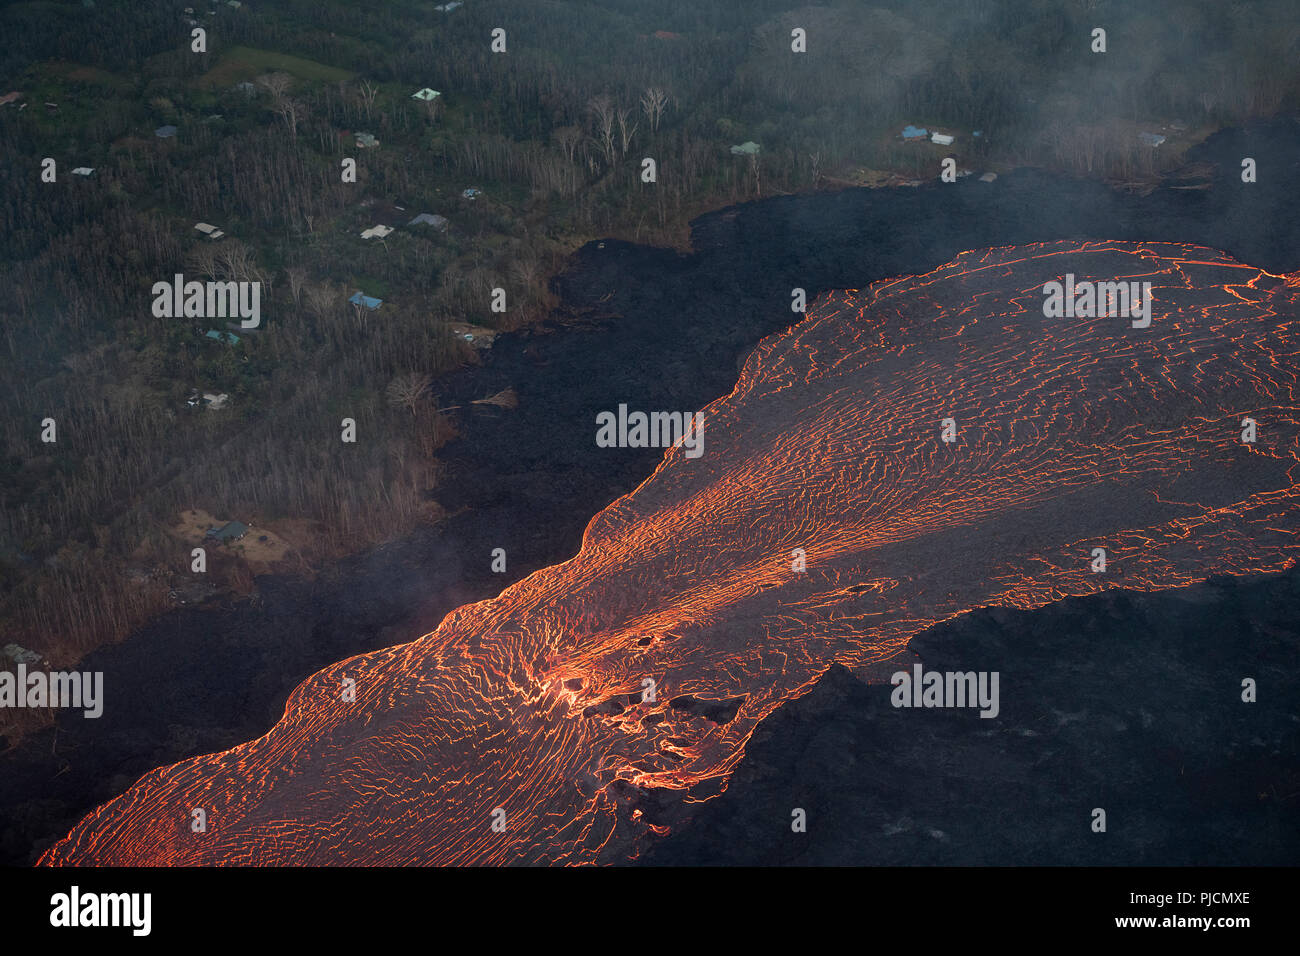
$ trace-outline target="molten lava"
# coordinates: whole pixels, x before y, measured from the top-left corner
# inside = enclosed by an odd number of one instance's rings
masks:
[[[1300,435],[1297,332],[1300,274],[1275,276],[1211,250],[1165,243],[1092,242],[972,251],[930,273],[830,296],[793,329],[764,341],[749,358],[734,392],[704,409],[707,453],[694,460],[671,448],[653,476],[593,519],[577,556],[447,617],[437,630],[411,643],[337,663],[297,687],[280,722],[262,739],[152,772],[84,820],[43,858],[45,864],[472,864],[620,862],[665,831],[663,806],[685,807],[720,791],[759,721],[807,689],[834,660],[862,671],[897,654],[917,631],[979,605],[1033,606],[1110,587],[1168,589],[1212,574],[1275,570],[1294,560]],[[1153,283],[1154,321],[1143,330],[1120,318],[1045,318],[1042,286],[1069,273],[1082,279]],[[1107,550],[1107,572],[1091,571],[1094,547]],[[1258,422],[1258,441],[1241,441],[1246,416]],[[956,422],[957,442],[939,440],[946,418]],[[206,833],[191,829],[196,808],[207,812]],[[805,552],[806,570],[795,570],[794,550]]]

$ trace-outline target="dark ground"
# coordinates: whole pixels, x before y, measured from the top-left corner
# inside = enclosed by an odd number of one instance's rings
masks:
[[[1300,858],[1300,569],[1252,580],[1223,578],[1179,590],[1144,594],[1119,590],[1063,601],[1032,612],[985,608],[919,634],[895,669],[909,671],[918,657],[928,671],[999,671],[1001,713],[984,720],[973,710],[893,708],[888,684],[865,685],[837,665],[804,697],[780,709],[757,729],[725,793],[703,805],[692,821],[649,850],[648,865],[1295,865]],[[1106,810],[1106,833],[1091,832],[1093,808]],[[1244,677],[1257,681],[1257,702],[1241,701]],[[806,810],[807,832],[792,832],[792,809]]]
[[[256,600],[172,611],[122,643],[91,654],[79,668],[105,671],[106,713],[96,722],[73,715],[0,757],[0,863],[27,864],[85,813],[122,791],[147,770],[261,735],[278,719],[289,691],[305,677],[333,661],[410,639],[433,628],[452,608],[489,597],[537,568],[572,557],[588,519],[650,474],[662,452],[652,449],[604,450],[595,446],[595,413],[627,402],[631,408],[696,410],[733,388],[741,360],[760,339],[791,324],[790,289],[860,288],[879,278],[931,270],[965,249],[1075,238],[1168,240],[1208,245],[1275,272],[1300,269],[1300,123],[1292,119],[1218,134],[1189,158],[1217,163],[1220,172],[1209,192],[1160,189],[1144,198],[1119,194],[1098,183],[1062,179],[1027,169],[986,184],[972,180],[889,191],[864,189],[775,198],[709,214],[696,221],[692,256],[613,241],[585,246],[555,284],[565,303],[553,323],[498,338],[484,365],[454,374],[438,385],[442,405],[458,405],[513,386],[521,399],[517,410],[475,405],[458,413],[462,438],[442,450],[447,471],[434,496],[455,514],[441,525],[345,561],[312,581],[263,576]],[[1238,175],[1244,155],[1257,159],[1261,182],[1244,186]],[[509,574],[490,574],[490,552],[506,548]]]

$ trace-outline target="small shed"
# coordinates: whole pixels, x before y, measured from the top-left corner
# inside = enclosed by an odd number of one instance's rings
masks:
[[[363,306],[370,310],[377,310],[382,304],[382,300],[378,298],[367,296],[358,290],[348,300],[350,304]]]
[[[407,225],[412,226],[423,224],[431,226],[440,231],[445,231],[449,224],[449,222],[444,216],[422,213],[412,219]]]
[[[745,143],[731,146],[729,151],[734,155],[748,155],[750,156],[757,155],[761,149],[760,145],[752,141],[746,141]]]
[[[238,521],[231,521],[218,528],[209,528],[204,537],[212,539],[221,544],[225,544],[240,539],[246,535],[249,529],[247,525]]]
[[[429,88],[424,88],[412,94],[412,98],[423,101],[431,101],[440,96],[440,92]]]
[[[362,231],[361,236],[364,239],[377,238],[383,239],[393,232],[393,227],[381,224],[378,224],[374,226]]]
[[[198,231],[206,236],[209,240],[217,240],[224,237],[225,233],[218,228],[210,224],[203,222],[199,222],[193,227]]]
[[[159,138],[170,138],[175,136],[177,132],[177,127],[173,125],[165,125],[158,127],[155,131],[155,136]]]
[[[1166,141],[1166,137],[1162,135],[1145,132],[1140,132],[1139,137],[1142,143],[1147,146],[1153,147],[1158,147]]]
[[[979,182],[992,183],[997,179],[997,174],[992,172],[986,172],[979,177]]]
[[[921,128],[911,125],[907,125],[902,132],[902,136],[904,140],[913,141],[924,139],[928,136],[928,132],[925,128]]]
[[[951,145],[954,141],[955,136],[936,132],[931,135],[931,142],[940,145]]]
[[[219,341],[232,346],[238,344],[240,340],[239,336],[227,331],[223,331],[214,329],[211,329],[206,332],[205,337],[212,340]]]
[[[355,135],[356,146],[360,148],[374,148],[380,146],[379,142],[372,133],[365,132],[357,132]]]
[[[464,190],[462,193],[463,198],[470,200],[473,200],[477,198],[482,194],[480,189],[475,187],[471,187]]]
[[[77,167],[72,170],[72,174],[80,176],[87,177],[93,173],[94,169],[89,167]]]

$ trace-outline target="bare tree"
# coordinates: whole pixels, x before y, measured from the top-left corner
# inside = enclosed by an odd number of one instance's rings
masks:
[[[218,248],[216,262],[224,276],[228,279],[243,281],[248,280],[251,274],[256,271],[253,250],[234,239],[221,244]]]
[[[197,246],[188,255],[188,265],[190,269],[210,279],[216,279],[218,271],[217,247],[205,239]]]
[[[389,404],[395,407],[405,408],[415,415],[417,407],[421,398],[432,382],[432,376],[426,373],[411,372],[399,375],[389,382],[386,391]]]
[[[337,304],[339,297],[336,291],[329,283],[312,283],[305,287],[306,298],[308,310],[319,319],[324,319],[332,313]]]
[[[620,155],[626,155],[637,128],[637,123],[633,121],[629,127],[629,121],[633,112],[632,108],[618,108],[616,115],[620,137]]]
[[[809,154],[812,177],[812,182],[814,189],[818,186],[821,177],[820,162],[820,151]]]
[[[301,308],[302,302],[302,293],[307,274],[306,268],[301,266],[290,266],[285,269],[286,277],[289,284],[290,291],[296,305]]]
[[[284,120],[292,138],[296,140],[297,127],[300,120],[305,113],[305,106],[299,101],[285,96],[276,100],[273,107],[276,113]]]
[[[646,89],[640,100],[641,106],[650,124],[652,133],[656,133],[667,104],[668,96],[665,91],[657,87],[651,87]]]
[[[257,80],[257,84],[268,90],[276,101],[282,99],[292,83],[292,79],[289,74],[282,72],[263,74]]]
[[[561,150],[565,157],[570,163],[574,162],[576,149],[583,137],[582,129],[575,125],[556,128],[552,134],[554,140]]]
[[[540,265],[535,259],[527,255],[523,255],[515,260],[511,267],[512,278],[522,287],[525,300],[531,299],[537,290],[537,286],[540,276]]]
[[[588,104],[588,108],[593,118],[595,129],[594,137],[608,165],[612,166],[614,161],[615,145],[613,129],[615,118],[615,110],[611,97],[603,94],[591,99]]]
[[[368,79],[362,82],[359,91],[359,95],[365,109],[367,119],[371,119],[371,114],[375,98],[379,88],[373,84]]]

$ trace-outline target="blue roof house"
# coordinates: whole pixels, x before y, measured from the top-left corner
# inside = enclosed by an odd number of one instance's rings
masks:
[[[360,305],[370,310],[377,310],[382,304],[382,300],[378,298],[367,296],[358,291],[347,300],[354,305]]]

